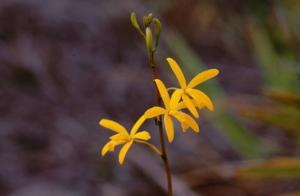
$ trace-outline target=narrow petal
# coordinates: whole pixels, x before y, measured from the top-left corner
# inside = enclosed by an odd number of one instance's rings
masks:
[[[182,95],[183,101],[186,106],[191,113],[197,118],[199,117],[198,111],[197,110],[194,104],[190,98],[186,95],[184,93],[183,97]]]
[[[102,149],[101,154],[103,156],[105,156],[108,151],[112,152],[113,150],[114,152],[114,146],[115,148],[113,141],[110,141],[104,145]]]
[[[107,152],[113,152],[116,146],[126,143],[127,142],[123,141],[119,140],[119,141],[112,140],[110,141],[102,148],[102,152],[101,153],[103,157]]]
[[[181,110],[186,108],[186,106],[183,102],[182,100],[181,102],[179,102],[176,108],[172,108],[175,110]]]
[[[205,105],[210,111],[213,111],[214,110],[214,106],[211,100],[206,94],[199,90],[193,89],[187,89],[187,93],[192,97],[193,97],[193,99],[197,100],[197,102],[199,101]]]
[[[174,128],[172,118],[168,115],[164,115],[164,125],[165,127],[168,140],[171,143],[173,141],[174,137]]]
[[[172,95],[171,97],[170,104],[170,108],[173,109],[177,108],[179,102],[182,96],[183,90],[181,89],[177,89],[179,90],[175,90]]]
[[[197,100],[197,101],[194,99],[192,99],[193,104],[200,109],[204,108],[205,106],[203,103],[203,102]],[[181,110],[187,108],[185,104],[184,104],[182,100],[181,102],[179,102],[176,108],[172,108],[175,110]]]
[[[126,129],[123,126],[116,122],[108,119],[103,119],[98,123],[102,126],[113,131],[118,133],[125,132],[127,133]]]
[[[118,141],[126,141],[130,139],[129,135],[121,133],[117,133],[119,134],[116,134],[110,137],[111,140]]]
[[[164,104],[167,109],[169,108],[170,100],[170,98],[166,88],[162,81],[158,79],[155,79],[155,82],[161,97]]]
[[[175,60],[171,58],[167,58],[167,61],[169,64],[179,83],[181,87],[181,88],[185,88],[186,86],[186,80],[183,73],[182,72],[181,68],[179,66]]]
[[[181,123],[184,123],[186,121],[183,115],[180,114],[183,113],[175,110],[174,110],[170,112],[170,115],[175,118]]]
[[[119,155],[119,163],[122,165],[124,162],[125,157],[129,149],[133,143],[133,141],[131,141],[127,143],[121,148]]]
[[[144,113],[145,118],[147,118],[147,119],[156,117],[165,113],[165,109],[161,107],[155,106],[150,108]]]
[[[182,131],[185,133],[189,127],[189,125],[185,122],[181,124]]]
[[[172,111],[172,116],[178,120],[181,124],[181,126],[184,132],[190,127],[196,132],[199,132],[199,127],[196,121],[189,115],[180,111]]]
[[[182,112],[180,112],[183,117],[185,120],[182,127],[186,129],[189,127],[192,128],[193,131],[198,132],[199,132],[199,128],[198,124],[195,120],[194,118],[187,114]]]
[[[141,131],[141,132],[136,133],[133,138],[136,139],[145,140],[146,141],[152,138],[151,137],[151,136],[149,132],[145,131]]]
[[[201,83],[202,83],[218,75],[219,74],[219,70],[217,69],[210,69],[205,71],[204,71],[195,76],[190,82],[187,87],[189,88],[193,88]]]
[[[130,136],[134,136],[135,134],[143,123],[144,123],[145,119],[146,118],[142,115],[136,122],[132,128],[130,134]]]

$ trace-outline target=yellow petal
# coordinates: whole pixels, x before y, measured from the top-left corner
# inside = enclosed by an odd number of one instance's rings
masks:
[[[210,69],[205,71],[204,71],[195,76],[190,82],[187,87],[189,88],[193,88],[201,83],[202,83],[218,75],[219,74],[219,70],[217,69]]]
[[[167,58],[167,61],[169,64],[179,83],[181,87],[181,88],[185,88],[186,86],[186,80],[183,73],[182,72],[181,68],[179,66],[175,60],[171,58]]]
[[[170,98],[166,88],[162,81],[158,79],[155,79],[155,82],[161,97],[164,104],[167,109],[169,108],[170,100]]]
[[[111,140],[118,141],[126,141],[130,139],[131,138],[127,135],[122,133],[117,133],[119,134],[116,134],[110,137]]]
[[[199,101],[205,105],[210,111],[213,111],[214,110],[214,106],[212,102],[208,96],[206,94],[199,90],[193,89],[188,89],[186,90],[188,94],[192,97],[193,97],[193,99],[197,100],[197,102]]]
[[[186,106],[191,113],[197,118],[199,117],[199,115],[195,106],[191,99],[186,95],[185,94],[182,96],[183,100],[183,101]]]
[[[172,111],[171,110],[169,114],[173,117],[177,119],[180,123],[184,123],[186,121],[183,115],[180,114],[183,113],[175,110]]]
[[[145,118],[147,118],[147,119],[156,117],[165,113],[165,109],[161,107],[155,106],[150,108],[144,113]]]
[[[136,135],[135,134],[143,123],[144,123],[145,119],[146,118],[142,115],[136,122],[132,128],[130,134],[130,136]]]
[[[185,122],[181,124],[182,131],[185,133],[189,127],[189,125]]]
[[[165,127],[168,140],[171,143],[173,141],[174,137],[174,128],[172,118],[168,115],[164,115],[164,125]]]
[[[119,141],[112,140],[108,142],[102,149],[102,153],[101,153],[103,157],[108,151],[110,152],[113,152],[116,146],[126,143],[123,139],[123,141],[119,140]]]
[[[188,127],[192,128],[193,131],[198,132],[199,132],[199,128],[198,124],[195,120],[194,118],[187,114],[182,112],[180,112],[184,119],[185,119],[184,123],[183,128],[187,129]]]
[[[127,133],[126,129],[123,126],[116,122],[108,119],[103,119],[98,123],[102,126],[113,131],[118,133],[125,132]]]
[[[204,108],[205,106],[203,103],[203,102],[196,100],[193,98],[192,103],[193,101],[194,105],[200,109]]]
[[[176,108],[173,109],[177,110],[181,110],[186,108],[185,104],[184,104],[182,100],[181,102],[179,102]]]
[[[184,90],[179,89],[177,90],[175,90],[172,95],[171,97],[170,104],[170,108],[173,109],[177,108],[178,106],[178,102],[180,101],[183,91]]]
[[[204,108],[206,106],[202,103],[204,102],[197,101],[194,99],[192,99],[193,104],[200,109]],[[175,110],[181,110],[187,108],[185,104],[184,104],[182,100],[181,102],[179,102],[176,108],[173,109]]]
[[[151,136],[149,132],[145,131],[141,131],[141,132],[136,133],[133,138],[135,139],[146,140],[146,141],[152,138],[151,137]]]
[[[196,121],[189,115],[180,111],[172,111],[172,116],[178,120],[181,124],[181,126],[184,132],[190,127],[196,132],[199,132],[199,127]]]
[[[105,155],[109,150],[110,152],[114,151],[114,146],[115,148],[113,141],[108,141],[110,142],[106,143],[102,149],[101,154],[102,156],[106,156]]]
[[[122,165],[124,162],[125,157],[129,149],[133,143],[133,141],[131,141],[127,143],[121,148],[119,155],[119,163]]]

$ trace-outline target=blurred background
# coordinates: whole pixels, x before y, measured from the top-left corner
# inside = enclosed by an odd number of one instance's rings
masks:
[[[160,44],[156,58],[162,78],[169,86],[178,84],[165,60],[169,55],[177,60],[189,79],[206,68],[218,68],[222,72],[217,78],[198,87],[208,94],[215,103],[216,110],[212,113],[202,110],[199,122],[202,131],[198,134],[189,131],[183,135],[177,125],[174,144],[167,146],[173,176],[176,195],[300,195],[300,70],[299,66],[300,50],[300,2],[296,0],[184,0],[148,1],[134,0],[130,1],[114,0],[109,1],[93,0],[0,0],[0,195],[33,196],[138,195],[166,195],[165,179],[160,158],[143,146],[135,145],[130,150],[123,166],[118,165],[116,152],[100,158],[101,147],[106,143],[111,132],[98,126],[99,118],[109,118],[120,122],[129,128],[146,109],[155,104],[154,90],[143,39],[130,24],[130,11],[136,11],[139,19],[150,12],[162,20],[163,28]],[[144,125],[153,135],[152,143],[158,144],[157,129],[152,121]]]

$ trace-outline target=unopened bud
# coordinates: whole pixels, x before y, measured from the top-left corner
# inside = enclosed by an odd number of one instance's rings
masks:
[[[149,57],[150,55],[151,57],[151,53],[153,52],[153,38],[151,29],[148,27],[146,29],[146,38],[145,36],[146,41],[146,45]]]

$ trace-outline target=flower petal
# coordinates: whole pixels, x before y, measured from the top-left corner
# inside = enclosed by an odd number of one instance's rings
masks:
[[[118,133],[125,132],[127,133],[126,129],[120,124],[114,121],[107,119],[103,119],[99,122],[99,126],[100,125],[106,128]]]
[[[133,143],[133,140],[125,144],[124,145],[121,149],[119,155],[119,163],[122,165],[124,162],[125,157],[129,149]]]
[[[183,115],[180,114],[183,113],[175,110],[172,110],[170,113],[171,116],[177,119],[180,123],[184,123],[186,121]]]
[[[172,95],[171,97],[170,104],[170,108],[173,109],[177,108],[178,107],[178,103],[180,100],[182,96],[183,90],[181,89],[177,89],[179,90],[175,90]]]
[[[103,156],[105,156],[108,151],[113,152],[114,150],[114,148],[115,146],[113,141],[110,141],[104,145],[102,149],[101,154]]]
[[[165,127],[168,140],[171,143],[173,141],[174,137],[174,128],[172,118],[168,115],[164,115],[164,125]]]
[[[200,109],[204,108],[205,106],[203,103],[203,102],[193,99],[192,100],[193,104]],[[175,110],[181,110],[187,108],[185,104],[184,104],[182,100],[181,102],[179,102],[176,108],[173,109]]]
[[[187,87],[189,88],[193,88],[201,83],[202,83],[218,75],[219,74],[219,70],[217,69],[210,69],[205,71],[204,71],[195,76],[190,82]]]
[[[155,106],[150,108],[144,113],[145,118],[147,118],[147,119],[156,117],[165,113],[165,109],[161,107]]]
[[[168,110],[170,102],[170,98],[166,88],[162,81],[158,79],[153,80],[155,81],[157,87],[163,102],[165,106],[165,108],[167,108]]]
[[[102,149],[102,152],[101,153],[103,157],[109,150],[109,152],[113,152],[116,146],[126,143],[125,141],[118,141],[113,140],[109,141]]]
[[[144,123],[145,119],[146,118],[142,115],[136,122],[133,126],[130,133],[130,136],[134,136],[135,134],[143,123]]]
[[[149,132],[145,131],[141,131],[141,132],[136,133],[133,138],[136,139],[145,140],[146,141],[152,138],[151,137],[151,136]]]
[[[186,106],[183,102],[182,100],[181,102],[179,102],[176,108],[173,109],[175,110],[181,110],[186,108]]]
[[[199,132],[199,127],[196,121],[189,115],[180,111],[172,111],[172,116],[178,120],[181,124],[181,126],[184,132],[190,127],[196,132]]]
[[[127,135],[122,133],[117,133],[119,134],[116,134],[110,137],[111,140],[122,142],[122,141],[125,142],[131,138]]]
[[[187,93],[192,97],[193,97],[193,99],[197,100],[198,103],[199,101],[205,105],[210,111],[213,111],[214,110],[214,106],[211,100],[206,94],[199,90],[193,89],[187,89]]]
[[[198,124],[195,120],[194,118],[187,114],[182,112],[180,112],[183,117],[185,120],[182,127],[186,129],[189,127],[193,129],[193,131],[198,132],[199,132],[199,128]]]
[[[183,101],[186,106],[191,113],[197,118],[199,117],[198,111],[197,110],[194,104],[190,98],[185,94],[183,94],[182,99],[183,97]]]
[[[167,61],[169,64],[179,83],[181,87],[181,88],[185,88],[186,86],[186,80],[183,73],[182,72],[181,68],[179,66],[175,60],[171,58],[167,58]]]

